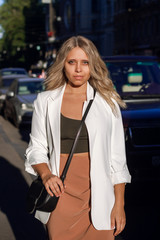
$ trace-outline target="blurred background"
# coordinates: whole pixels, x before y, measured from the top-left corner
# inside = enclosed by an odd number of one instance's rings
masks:
[[[64,40],[73,35],[82,35],[92,40],[97,47],[101,55],[105,56],[110,55],[128,54],[131,55],[155,55],[160,57],[160,0],[27,0],[23,1],[17,0],[1,0],[0,13],[0,63],[1,67],[15,66],[24,67],[28,70],[35,65],[39,68],[47,68],[50,63],[55,60],[57,50]]]
[[[92,40],[98,49],[109,71],[109,76],[112,80],[115,88],[127,105],[127,109],[121,109],[125,136],[127,162],[129,170],[132,176],[132,183],[126,185],[125,206],[127,221],[125,230],[115,240],[159,240],[160,214],[160,197],[159,193],[160,185],[160,0],[23,0],[0,0],[0,240],[47,240],[45,228],[42,224],[26,211],[26,196],[33,177],[24,171],[24,154],[28,145],[33,111],[33,103],[39,93],[45,90],[43,82],[46,77],[47,69],[54,63],[58,49],[65,40],[74,35],[82,35]]]

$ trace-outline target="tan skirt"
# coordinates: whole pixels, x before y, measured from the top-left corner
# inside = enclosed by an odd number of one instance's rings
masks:
[[[81,154],[75,154],[72,159],[67,175],[65,182],[66,187],[65,192],[60,198],[56,208],[51,214],[50,218],[47,224],[48,231],[50,240],[97,240],[95,239],[102,240],[113,240],[114,238],[112,229],[111,231],[103,230],[99,231],[94,228],[91,222],[90,215],[90,168],[89,153],[83,153]],[[62,154],[60,162],[60,173],[63,169],[67,158],[67,154]]]

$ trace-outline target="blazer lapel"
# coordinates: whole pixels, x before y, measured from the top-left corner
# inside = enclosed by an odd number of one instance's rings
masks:
[[[51,132],[51,136],[52,136],[56,159],[56,171],[59,176],[60,157],[60,117],[61,107],[63,95],[65,89],[65,85],[61,88],[56,90],[58,91],[52,95],[51,96],[48,100],[48,115]]]

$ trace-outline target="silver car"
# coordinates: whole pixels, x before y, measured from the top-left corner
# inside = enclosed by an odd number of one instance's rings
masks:
[[[9,74],[7,75],[1,76],[0,79],[0,111],[3,115],[3,105],[6,97],[6,93],[8,90],[8,89],[14,80],[14,79],[19,78],[24,78],[28,77],[27,75],[23,74],[22,75],[18,74]]]
[[[31,122],[33,110],[33,103],[36,98],[38,93],[44,90],[43,79],[37,78],[17,78],[19,79],[15,79],[9,88],[8,92],[6,93],[6,97],[4,105],[4,115],[5,119],[9,119],[13,122],[16,127],[19,127],[20,124],[30,124]]]

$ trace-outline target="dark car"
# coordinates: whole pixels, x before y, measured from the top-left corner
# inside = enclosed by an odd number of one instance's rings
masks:
[[[42,70],[43,69],[38,68],[34,68],[30,70],[29,71],[29,75],[30,77],[34,77],[35,79],[35,77],[39,78],[41,74]]]
[[[10,75],[14,75],[12,74],[17,75],[27,75],[28,77],[28,75],[27,71],[23,68],[3,68],[1,69],[0,70],[0,78],[3,76]]]
[[[160,70],[156,58],[143,56],[111,56],[104,59],[109,70],[110,75],[115,87],[122,98],[123,98],[127,105],[127,109],[122,110],[122,114],[125,132],[126,148],[128,166],[132,176],[132,180],[153,179],[157,180],[160,176]]]
[[[21,124],[30,124],[31,122],[32,115],[33,109],[33,102],[37,96],[38,93],[44,90],[43,79],[35,78],[17,78],[19,79],[15,79],[9,88],[7,93],[6,94],[6,99],[4,105],[4,115],[5,119],[9,119],[13,121],[14,125],[17,127]]]
[[[14,79],[19,78],[23,78],[28,76],[26,75],[22,75],[10,74],[12,75],[7,75],[1,76],[0,81],[0,112],[3,112],[3,105],[6,97],[6,93],[9,87],[14,80]]]

